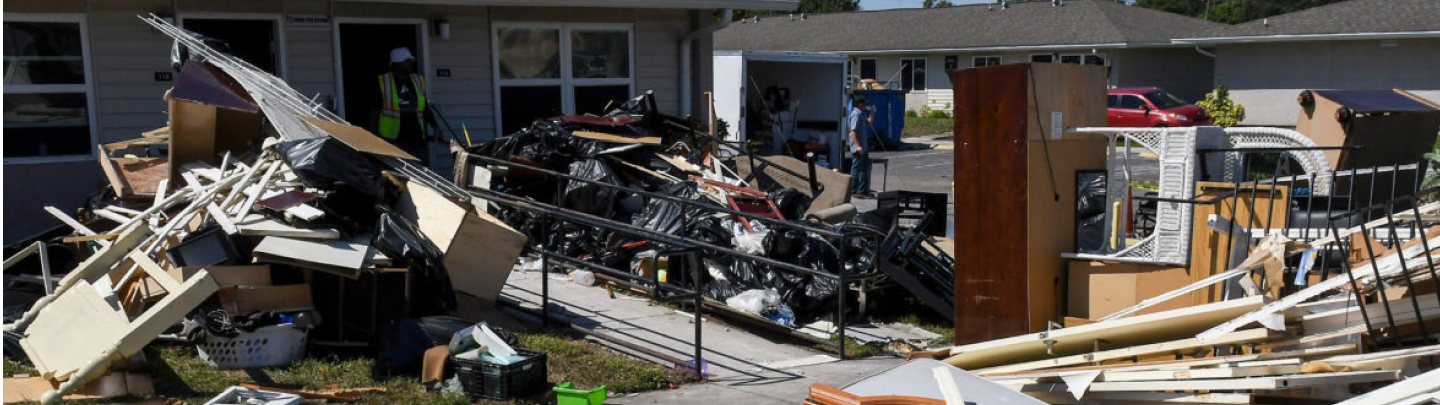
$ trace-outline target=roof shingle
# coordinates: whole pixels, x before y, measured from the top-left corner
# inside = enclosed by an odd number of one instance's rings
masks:
[[[1440,0],[1350,0],[1230,26],[1222,26],[1178,38],[1213,38],[1282,35],[1306,35],[1435,31],[1440,30]]]
[[[1169,44],[1169,40],[1211,30],[1225,25],[1191,17],[1101,0],[1070,0],[1057,7],[1046,1],[1012,3],[1008,9],[996,5],[982,4],[933,9],[906,9],[809,15],[804,19],[781,16],[761,17],[759,22],[736,22],[714,34],[716,50],[814,51],[862,51],[956,49],[1014,46],[1041,46],[1107,44]]]

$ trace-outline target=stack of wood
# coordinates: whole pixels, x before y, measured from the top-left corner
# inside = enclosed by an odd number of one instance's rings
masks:
[[[1364,230],[1388,228],[1391,220],[1406,222],[1398,227],[1422,225],[1427,232],[1413,232],[1411,241],[1394,241],[1389,249],[1365,244],[1341,246],[1373,251],[1349,266],[1350,270],[1281,296],[1276,289],[1245,288],[1247,297],[1147,314],[1134,315],[1163,301],[1183,296],[1216,283],[1264,271],[1291,256],[1345,240],[1363,230],[1359,226],[1304,244],[1273,235],[1260,244],[1242,266],[1143,302],[1093,323],[954,347],[927,355],[1052,404],[1204,403],[1209,404],[1306,403],[1402,404],[1427,403],[1440,396],[1440,376],[1433,370],[1440,359],[1440,298],[1436,294],[1435,263],[1440,255],[1440,228],[1431,220],[1440,203],[1421,205],[1419,222],[1414,214],[1399,214],[1366,223]]]

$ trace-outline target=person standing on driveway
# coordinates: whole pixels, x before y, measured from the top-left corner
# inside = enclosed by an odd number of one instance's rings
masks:
[[[869,198],[874,197],[874,193],[870,188],[871,162],[869,156],[869,138],[873,131],[871,127],[873,123],[874,113],[863,96],[854,96],[848,118],[849,135],[846,140],[851,159],[850,172],[850,187],[852,194],[852,198]]]

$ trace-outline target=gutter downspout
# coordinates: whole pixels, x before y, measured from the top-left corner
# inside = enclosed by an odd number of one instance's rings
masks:
[[[1202,49],[1200,45],[1196,44],[1194,48],[1195,51],[1205,56],[1209,57],[1213,59],[1216,58],[1216,54]]]
[[[680,56],[681,60],[681,86],[680,90],[681,108],[681,116],[692,116],[692,88],[693,84],[692,75],[692,43],[702,35],[707,35],[725,27],[729,25],[733,16],[733,9],[727,8],[722,10],[721,20],[717,22],[688,33],[681,38]]]

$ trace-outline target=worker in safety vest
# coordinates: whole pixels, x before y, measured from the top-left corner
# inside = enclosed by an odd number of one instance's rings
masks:
[[[423,166],[428,166],[429,160],[428,142],[431,137],[424,123],[434,125],[435,121],[431,112],[427,107],[427,89],[422,75],[415,73],[415,57],[406,47],[397,47],[390,52],[390,71],[379,76],[380,103],[377,113],[372,115],[376,120],[374,127],[378,135],[419,159]]]

